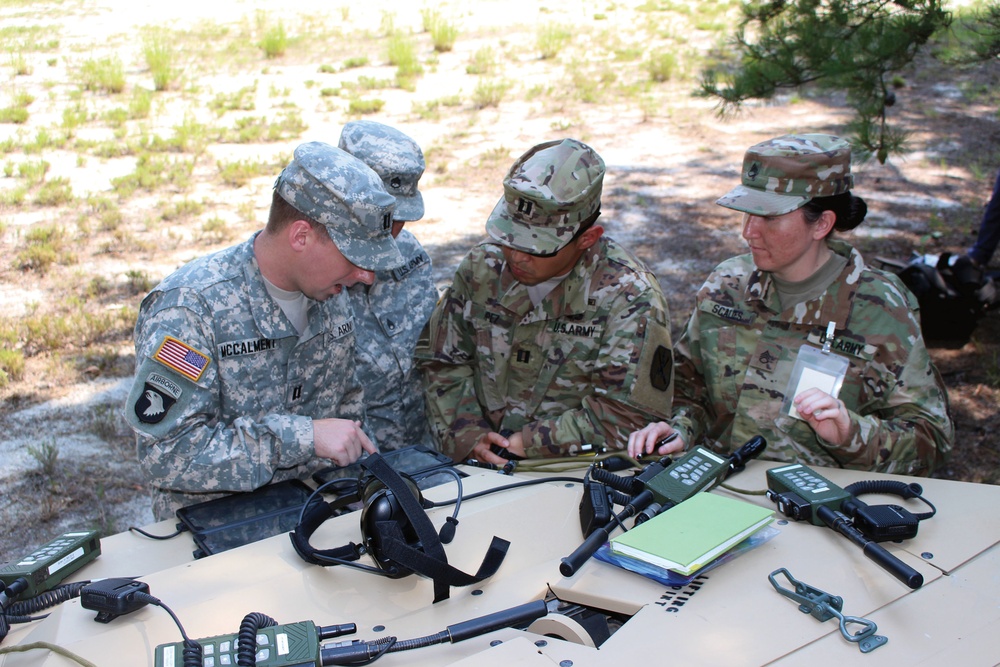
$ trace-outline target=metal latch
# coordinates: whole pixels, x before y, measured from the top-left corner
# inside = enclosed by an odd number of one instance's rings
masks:
[[[867,653],[887,643],[888,639],[883,636],[876,635],[877,625],[870,620],[853,616],[846,616],[841,613],[843,606],[843,598],[829,594],[793,578],[786,568],[780,568],[769,575],[769,580],[776,591],[798,603],[800,611],[811,615],[822,623],[835,616],[839,621],[840,632],[847,641],[857,643],[862,653]],[[781,573],[794,587],[794,591],[782,587],[774,577]],[[852,634],[847,628],[848,624],[862,627]]]

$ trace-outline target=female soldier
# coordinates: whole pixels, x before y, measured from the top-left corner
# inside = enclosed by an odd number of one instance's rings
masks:
[[[925,476],[943,462],[953,440],[946,390],[921,338],[916,300],[895,276],[868,267],[855,249],[832,234],[853,229],[862,222],[868,209],[862,199],[851,194],[850,149],[848,142],[830,135],[808,134],[779,137],[753,146],[745,153],[741,183],[716,203],[743,212],[743,234],[751,253],[722,262],[699,290],[696,307],[675,350],[676,368],[673,423],[656,422],[630,435],[627,451],[634,456],[649,453],[666,454],[702,441],[722,453],[730,453],[758,433],[768,441],[764,458],[822,466],[834,466]],[[659,447],[657,441],[676,431],[679,437]]]

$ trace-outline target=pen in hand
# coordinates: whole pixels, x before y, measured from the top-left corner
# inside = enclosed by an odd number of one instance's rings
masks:
[[[657,451],[661,447],[675,440],[679,437],[679,432],[675,431],[655,442],[654,447],[654,451]]]

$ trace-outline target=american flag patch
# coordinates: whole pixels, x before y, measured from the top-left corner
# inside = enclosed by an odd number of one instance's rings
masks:
[[[198,381],[210,361],[209,357],[173,337],[167,336],[153,357],[157,361],[194,381]]]

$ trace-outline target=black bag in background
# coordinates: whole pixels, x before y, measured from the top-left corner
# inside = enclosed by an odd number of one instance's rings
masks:
[[[987,310],[1000,304],[997,287],[993,277],[975,264],[968,256],[945,253],[940,255],[925,255],[916,257],[904,265],[888,260],[880,260],[883,264],[892,266],[903,282],[917,298],[920,308],[921,329],[927,345],[943,347],[960,347],[968,342],[979,320]]]

